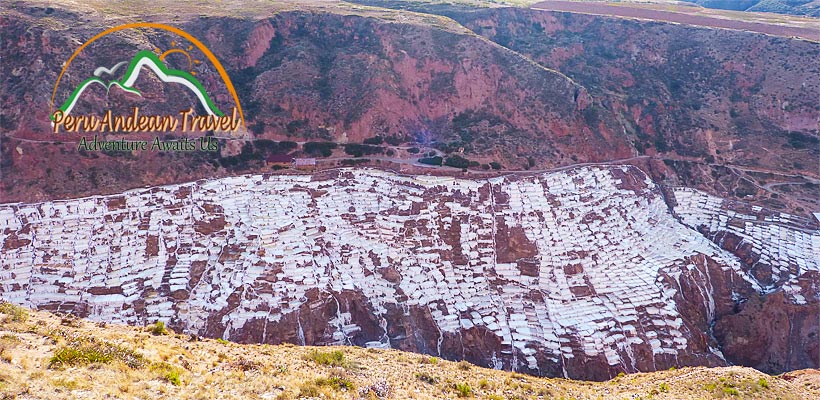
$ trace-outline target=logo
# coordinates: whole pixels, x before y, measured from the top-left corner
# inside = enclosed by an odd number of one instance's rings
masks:
[[[80,139],[78,149],[112,151],[157,150],[189,151],[198,150],[214,151],[218,149],[214,133],[235,134],[245,126],[244,116],[238,96],[229,76],[219,61],[205,45],[188,33],[178,28],[160,23],[140,22],[117,26],[103,31],[78,47],[64,65],[53,88],[49,115],[54,134],[75,133],[84,134]],[[99,51],[101,46],[89,47],[112,33],[140,28],[159,30],[174,34],[174,39],[165,51],[154,45],[151,49],[137,49],[130,58],[117,60],[111,65],[100,65],[92,70],[87,67],[90,50]],[[161,141],[159,134],[150,143],[146,140],[126,140],[106,141],[100,139],[105,135],[142,134],[142,133],[165,134],[177,133],[202,135],[198,144],[188,136],[172,141]],[[84,76],[88,76],[74,87],[62,83],[65,76]],[[84,58],[83,66],[76,66],[75,60],[82,53]],[[116,54],[122,54],[120,41]],[[103,54],[108,61],[115,56]],[[169,112],[175,104],[177,112]],[[84,136],[93,133],[93,138]]]

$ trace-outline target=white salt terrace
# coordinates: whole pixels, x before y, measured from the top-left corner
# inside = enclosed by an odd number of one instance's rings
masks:
[[[324,292],[361,291],[375,313],[385,314],[387,303],[427,306],[440,330],[447,333],[480,326],[494,332],[510,350],[518,349],[526,366],[537,368],[535,354],[542,350],[553,361],[578,355],[603,356],[610,365],[633,364],[631,346],[649,344],[654,354],[674,354],[688,347],[674,297],[678,288],[665,286],[658,276],[663,272],[676,277],[694,254],[707,255],[757,286],[735,257],[692,229],[703,224],[711,231],[731,231],[750,243],[766,263],[783,271],[789,283],[806,270],[818,270],[819,234],[789,228],[790,216],[775,216],[767,222],[726,209],[721,200],[690,189],[675,189],[681,223],[671,214],[657,187],[639,169],[625,167],[589,167],[535,176],[476,181],[427,176],[406,177],[375,170],[342,170],[337,178],[320,179],[309,176],[242,176],[131,191],[115,196],[101,196],[45,203],[0,205],[0,267],[0,294],[6,300],[31,306],[88,304],[91,319],[140,324],[147,321],[131,304],[143,298],[148,319],[181,320],[190,332],[201,332],[209,318],[228,305],[228,297],[239,288],[245,289],[238,306],[222,317],[227,338],[251,320],[278,321],[304,304],[306,291],[316,288]],[[511,256],[500,251],[511,243],[498,243],[501,226],[509,232],[517,228],[524,234],[514,240],[532,244],[532,254]],[[338,329],[331,337],[340,344],[359,329],[344,312],[329,322]],[[626,174],[643,179],[638,189],[624,189],[619,176]],[[388,266],[396,269],[401,279],[389,281],[378,271]],[[523,274],[523,263],[532,265],[532,271]],[[386,338],[369,346],[388,346]],[[728,222],[740,219],[743,229]]]
[[[677,205],[674,209],[683,223],[693,228],[705,227],[710,233],[727,232],[742,238],[741,245],[748,244],[760,257],[757,263],[771,266],[774,283],[766,288],[769,292],[781,287],[790,295],[797,304],[805,304],[805,299],[796,292],[797,279],[808,271],[820,271],[820,236],[816,230],[801,229],[800,225],[808,225],[807,221],[793,215],[782,213],[761,214],[761,207],[751,207],[750,211],[764,218],[734,211],[728,201],[707,194],[691,188],[675,188],[674,193]]]

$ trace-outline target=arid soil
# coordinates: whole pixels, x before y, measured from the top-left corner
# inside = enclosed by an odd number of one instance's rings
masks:
[[[798,37],[815,41],[820,41],[820,27],[817,23],[803,27],[781,25],[713,17],[702,15],[697,15],[689,12],[690,7],[679,7],[669,11],[636,6],[629,3],[614,5],[598,2],[568,1],[550,0],[536,3],[530,6],[535,9],[566,12],[574,12],[644,19],[656,21],[670,22],[688,25],[738,30],[781,36],[789,36]]]
[[[599,383],[560,379],[548,379],[483,368],[463,362],[458,363],[396,350],[278,345],[241,344],[205,339],[155,329],[154,325],[142,328],[110,324],[103,326],[89,321],[45,313],[3,308],[8,314],[0,314],[0,397],[26,399],[134,399],[157,398],[192,399],[273,399],[280,400],[304,398],[348,399],[355,398],[388,399],[537,399],[556,398],[595,399],[601,398],[706,399],[720,398],[801,400],[820,396],[820,370],[803,370],[772,376],[744,367],[686,368],[650,373],[629,374]],[[88,356],[97,349],[117,349],[113,357],[90,362]],[[59,353],[64,361],[71,350],[77,350],[69,362],[52,362]]]

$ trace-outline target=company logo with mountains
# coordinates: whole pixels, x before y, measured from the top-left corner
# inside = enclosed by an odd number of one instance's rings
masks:
[[[77,49],[65,64],[55,84],[52,96],[52,110],[49,115],[54,133],[86,133],[113,134],[151,132],[159,133],[222,132],[236,133],[244,124],[244,117],[237,94],[225,70],[211,51],[194,37],[178,28],[158,23],[136,23],[122,25],[109,29],[95,36]],[[163,51],[159,48],[138,50],[130,60],[122,60],[111,66],[99,66],[84,80],[70,91],[61,103],[57,103],[57,95],[62,79],[76,57],[93,42],[109,34],[128,29],[147,29],[162,30],[180,36],[184,41],[172,41],[170,49]],[[197,73],[212,73],[210,68],[197,68],[204,62],[193,55],[195,49],[204,56],[219,75],[219,80],[210,78],[210,82],[221,82],[232,98],[234,104],[218,104],[197,77]],[[88,113],[88,107],[77,107],[82,103],[95,103],[91,100],[101,95],[93,93],[95,87],[102,87],[107,101],[114,95],[120,96],[119,103],[133,103],[128,112],[118,112],[108,107],[99,107]],[[164,103],[170,96],[178,104],[186,99],[192,99],[189,105],[175,113],[161,112],[146,112],[139,104]],[[156,90],[156,84],[152,84],[152,73],[154,78],[174,91],[183,91],[181,95],[168,96],[162,88],[159,95],[144,96],[144,91],[141,85]],[[188,70],[172,67],[169,55],[187,62]],[[136,148],[129,147],[120,150],[146,150],[147,142],[140,146],[138,141]],[[167,106],[160,104],[155,110],[168,110]],[[80,150],[88,140],[82,136]],[[95,134],[93,143],[100,142]]]

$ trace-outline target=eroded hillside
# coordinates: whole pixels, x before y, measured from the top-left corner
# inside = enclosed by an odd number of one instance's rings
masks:
[[[655,182],[696,187],[719,196],[752,201],[770,208],[805,215],[818,206],[818,99],[817,43],[781,37],[647,21],[516,8],[488,8],[401,2],[408,12],[319,0],[314,3],[285,2],[274,5],[253,2],[230,8],[209,7],[194,12],[183,3],[113,8],[102,4],[49,6],[20,1],[2,12],[4,67],[1,96],[8,106],[2,110],[2,200],[11,201],[60,198],[99,193],[113,193],[135,187],[266,170],[264,153],[253,147],[260,139],[357,143],[378,137],[393,145],[464,157],[463,165],[480,172],[494,162],[503,170],[541,169],[592,161],[624,160],[643,155],[657,161],[650,171]],[[247,111],[248,132],[239,140],[222,140],[220,153],[192,154],[77,152],[77,135],[52,135],[47,115],[51,89],[61,66],[78,44],[114,23],[132,21],[148,8],[148,20],[177,25],[203,41],[222,59]],[[174,38],[160,32],[144,31],[112,36],[75,61],[77,72],[68,74],[58,93],[63,93],[87,76],[79,71],[129,58],[134,47],[169,47]],[[168,109],[183,109],[188,98],[165,91]],[[339,152],[319,164],[321,168],[339,166]],[[412,163],[420,156],[397,150],[399,158]],[[83,25],[72,24],[82,15]]]

